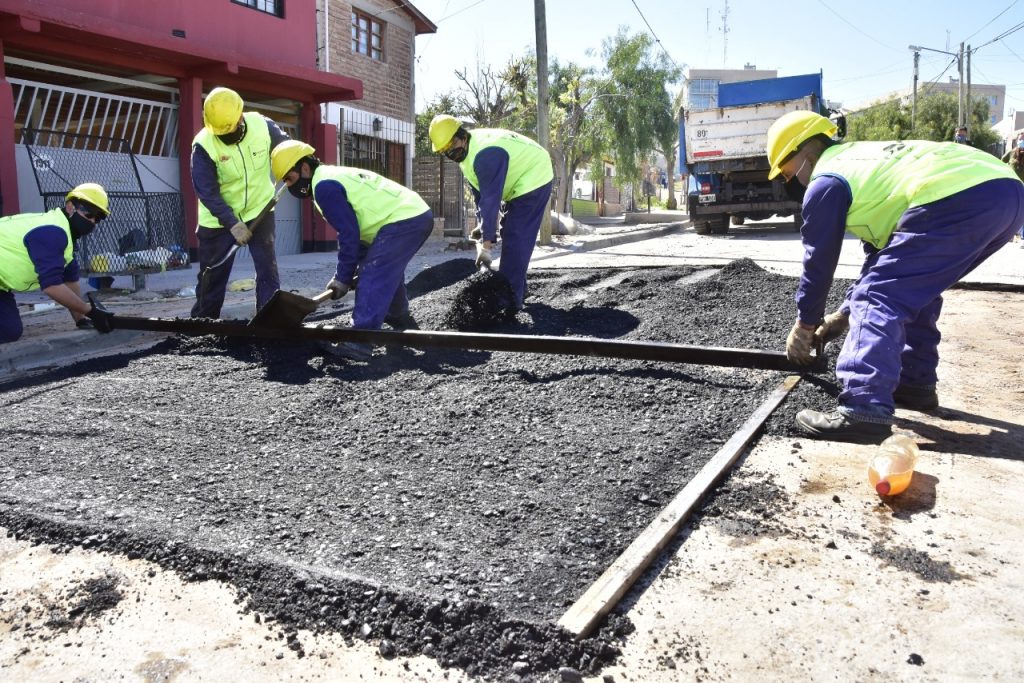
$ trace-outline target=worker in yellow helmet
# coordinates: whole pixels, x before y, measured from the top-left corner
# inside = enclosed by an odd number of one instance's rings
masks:
[[[416,326],[410,314],[404,276],[408,263],[430,235],[433,225],[433,215],[425,201],[414,191],[368,170],[323,164],[315,156],[315,148],[305,143],[290,139],[273,148],[271,164],[274,178],[285,182],[291,194],[301,199],[311,198],[323,218],[338,232],[338,256],[336,270],[328,285],[335,300],[355,289],[355,303],[352,315],[352,327],[362,329],[378,329],[385,323],[398,330]],[[329,346],[333,354],[356,360],[365,360],[373,353],[370,344],[348,342]]]
[[[29,213],[0,218],[0,344],[15,341],[24,333],[14,293],[40,290],[68,310],[79,328],[94,328],[103,333],[111,332],[111,313],[83,301],[79,283],[79,266],[74,256],[74,241],[91,233],[98,222],[109,216],[109,200],[104,188],[94,183],[84,183],[73,188],[66,196],[64,205],[44,213]]]
[[[475,198],[481,233],[477,243],[477,266],[490,265],[493,246],[498,239],[499,215],[503,205],[505,210],[500,233],[502,244],[499,270],[510,282],[515,300],[508,303],[507,312],[513,314],[523,308],[526,286],[526,273],[549,200],[553,178],[552,164],[549,153],[537,143],[522,135],[508,130],[480,128],[468,131],[457,118],[442,114],[434,117],[429,126],[429,135],[433,151],[440,153],[459,164]]]
[[[1004,245],[1024,222],[1024,185],[1000,159],[975,148],[950,142],[898,141],[836,142],[837,125],[814,112],[798,111],[781,116],[767,132],[767,154],[772,178],[780,174],[787,180],[787,190],[802,200],[803,270],[796,296],[797,318],[787,340],[787,356],[798,365],[811,362],[813,347],[848,332],[835,370],[842,386],[837,409],[830,413],[804,409],[796,417],[797,426],[813,437],[874,444],[890,435],[895,406],[921,411],[937,408],[938,320],[942,305],[942,293]],[[846,230],[862,240],[867,259],[837,312],[823,315]]]
[[[234,244],[249,245],[256,273],[256,307],[261,308],[280,287],[275,248],[275,222],[273,212],[268,213],[254,228],[249,225],[274,198],[274,185],[270,176],[270,153],[274,146],[289,138],[274,121],[256,112],[243,112],[243,99],[232,89],[217,87],[210,91],[203,103],[204,127],[194,136],[191,158],[192,183],[199,200],[199,211],[197,231],[200,281],[196,289],[197,299],[191,313],[193,317],[219,318],[234,258],[207,272],[209,266],[221,260]]]

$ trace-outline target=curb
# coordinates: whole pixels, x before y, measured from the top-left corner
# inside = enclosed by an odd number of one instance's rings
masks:
[[[568,253],[576,253],[611,247],[663,236],[681,231],[690,225],[689,219],[685,221],[666,224],[657,224],[650,228],[639,229],[590,240],[581,241],[562,247],[554,247],[563,249]],[[536,258],[548,258],[563,254],[546,254]]]

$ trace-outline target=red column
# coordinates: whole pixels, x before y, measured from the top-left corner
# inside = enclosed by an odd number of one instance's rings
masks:
[[[13,215],[20,211],[18,192],[17,171],[15,151],[15,131],[13,90],[6,78],[3,66],[3,43],[0,41],[0,192],[2,196],[3,215]]]
[[[337,164],[337,129],[335,125],[322,123],[320,105],[314,102],[304,102],[300,122],[303,139],[314,147],[321,162],[327,164]],[[312,207],[312,202],[305,202],[303,210],[303,252],[333,251],[337,249],[337,240],[336,233]]]
[[[197,257],[196,251],[198,246],[195,230],[198,222],[198,200],[193,188],[190,169],[191,143],[195,135],[203,125],[202,116],[202,78],[178,78],[180,98],[178,125],[178,139],[180,188],[184,205],[184,224],[186,244],[193,258]]]

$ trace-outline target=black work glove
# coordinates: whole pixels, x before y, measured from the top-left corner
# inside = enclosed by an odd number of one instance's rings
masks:
[[[83,317],[76,322],[76,327],[83,330],[90,329],[95,329],[93,322],[88,317]]]
[[[90,310],[86,314],[87,318],[91,320],[95,329],[101,333],[110,333],[113,329],[113,322],[114,314],[103,307],[102,304],[98,304],[90,293],[88,297],[90,304]]]

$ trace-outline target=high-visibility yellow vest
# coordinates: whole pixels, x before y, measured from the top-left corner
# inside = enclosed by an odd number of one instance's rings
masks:
[[[274,196],[274,185],[271,178],[270,163],[271,139],[265,117],[256,112],[246,112],[243,116],[246,126],[246,136],[236,145],[226,145],[205,127],[197,133],[193,141],[204,149],[216,166],[221,196],[242,221],[248,221],[256,217]],[[200,200],[198,221],[201,226],[213,228],[223,227],[218,220]]]
[[[25,236],[37,227],[53,225],[64,230],[67,236],[67,244],[63,254],[65,266],[73,260],[73,247],[69,221],[63,206],[44,213],[29,213],[0,218],[0,289],[12,291],[24,292],[39,289],[40,285],[35,267],[24,244]]]
[[[499,129],[476,129],[471,131],[467,156],[459,165],[469,184],[479,192],[480,188],[473,165],[477,154],[489,147],[498,147],[505,150],[509,156],[509,164],[502,193],[502,201],[509,201],[541,187],[552,180],[554,176],[550,155],[544,148],[534,141],[515,132]]]
[[[326,181],[336,181],[344,187],[349,202],[352,206],[359,224],[360,241],[367,244],[372,243],[380,229],[388,224],[418,216],[430,210],[428,204],[414,191],[381,175],[363,169],[320,164],[312,176],[313,197],[318,183]],[[318,211],[323,215],[323,208],[314,201]]]
[[[880,249],[887,244],[901,216],[907,209],[940,200],[989,180],[1004,178],[1017,179],[1014,172],[997,158],[983,151],[961,144],[924,141],[900,141],[886,142],[867,141],[839,144],[825,150],[814,168],[812,179],[826,175],[842,179],[850,188],[852,200],[846,219],[846,229],[861,239]]]

